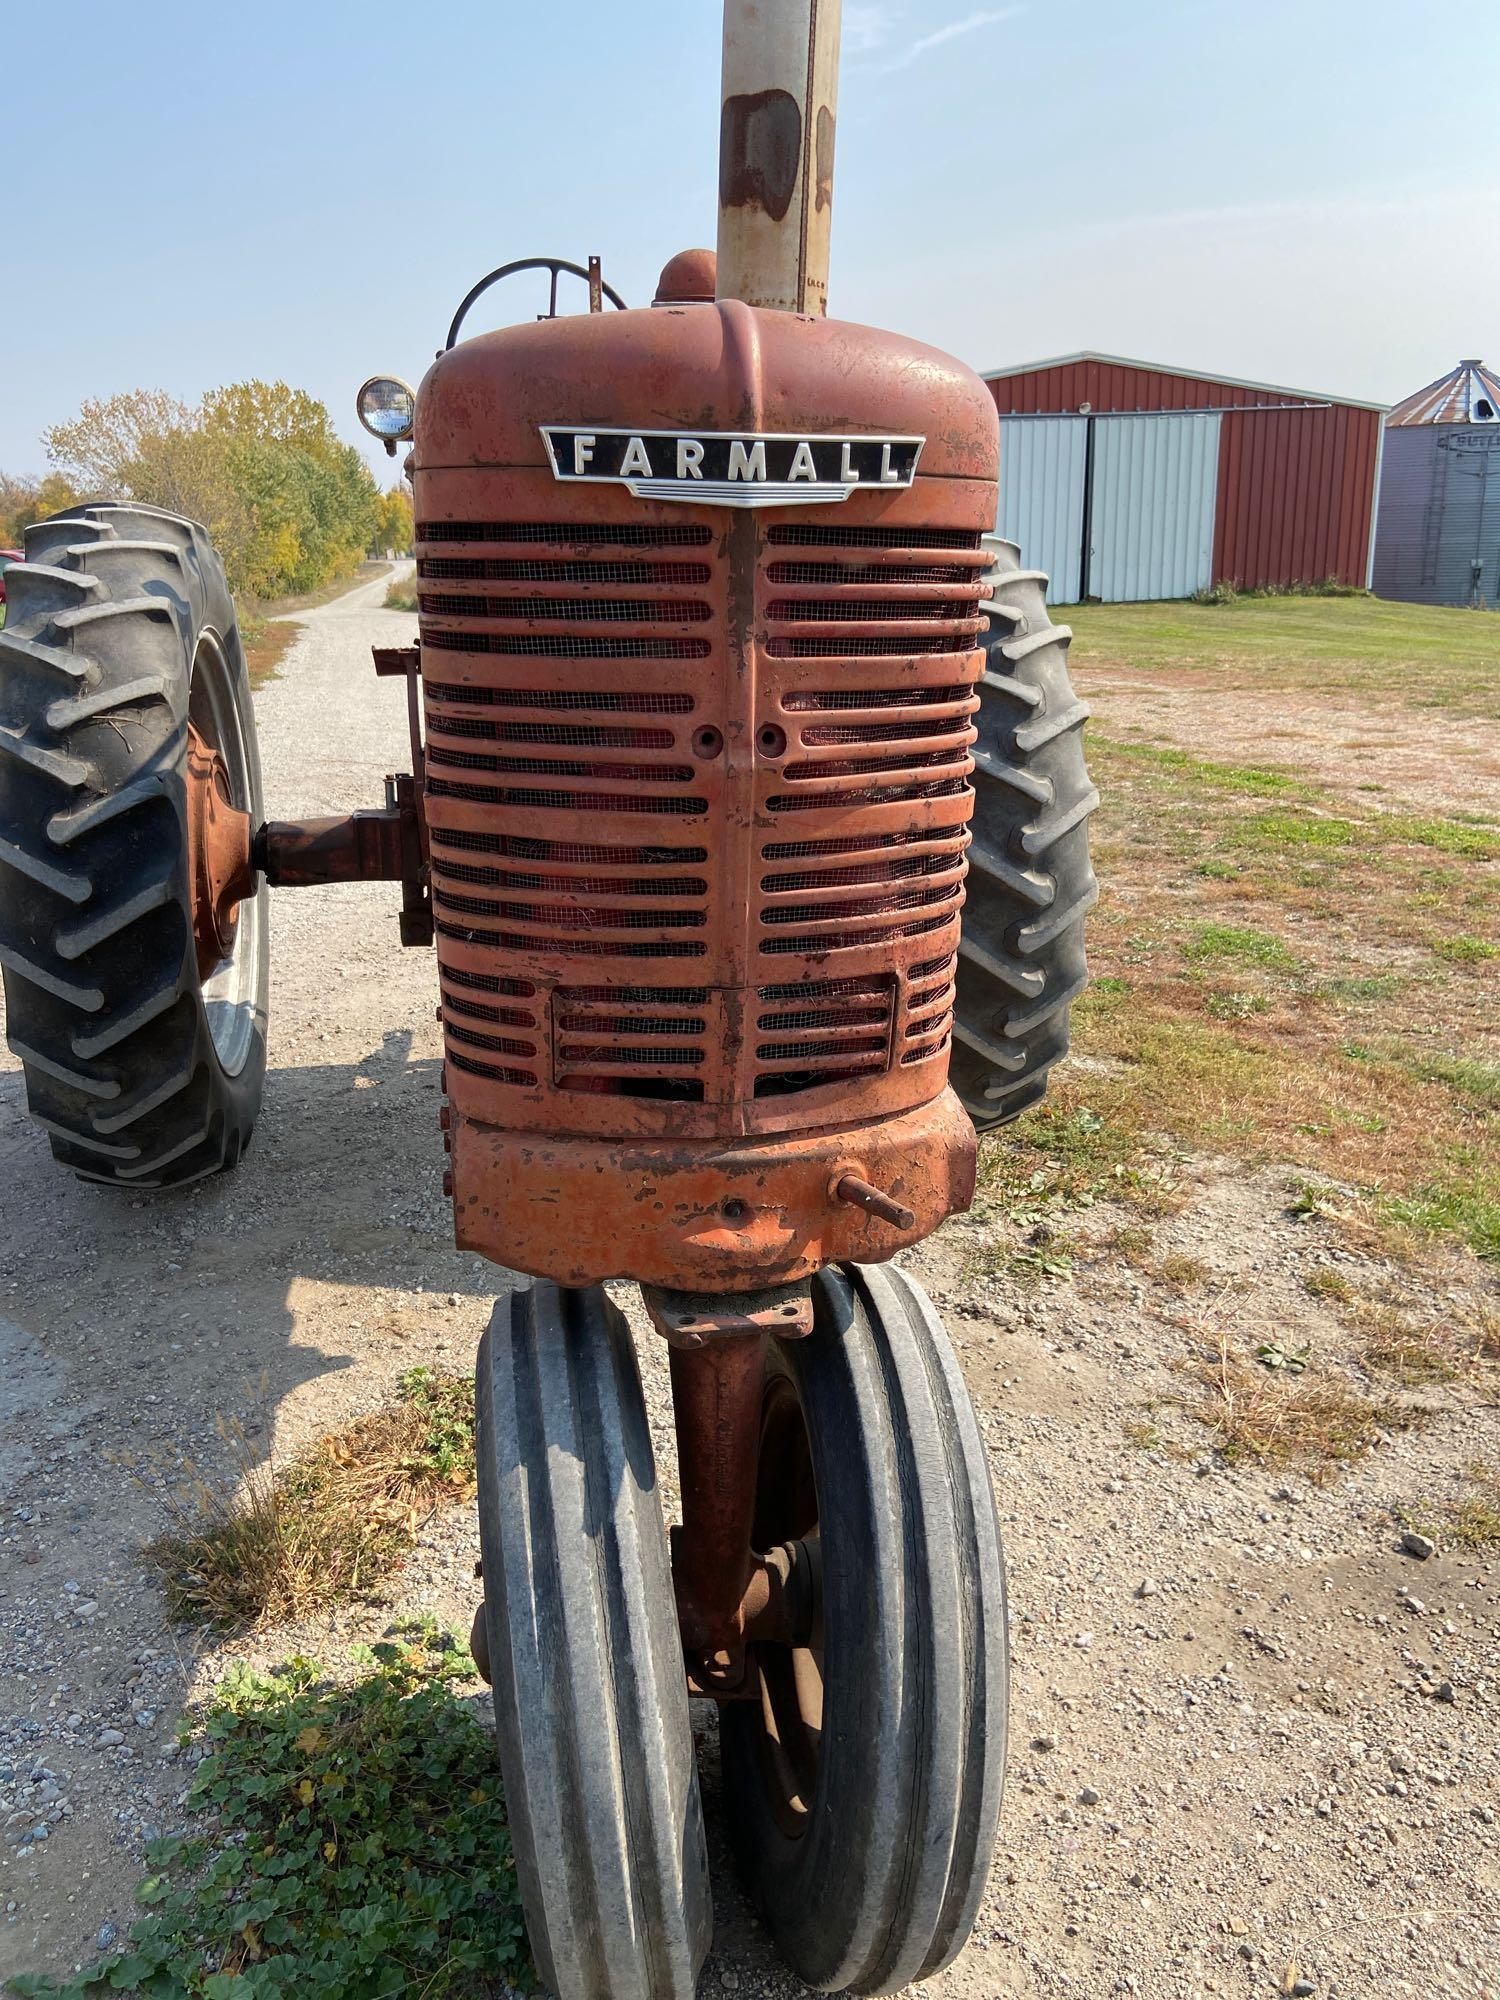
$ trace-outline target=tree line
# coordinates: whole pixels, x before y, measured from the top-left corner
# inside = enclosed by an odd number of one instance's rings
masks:
[[[0,545],[18,547],[26,525],[93,497],[124,497],[186,515],[209,529],[235,593],[263,600],[311,592],[353,570],[367,551],[405,553],[412,544],[411,504],[400,487],[382,493],[359,452],[336,437],[325,404],[283,383],[252,380],[212,390],[193,406],[160,391],[138,390],[84,402],[76,418],[42,433],[53,471],[41,479],[0,476]]]

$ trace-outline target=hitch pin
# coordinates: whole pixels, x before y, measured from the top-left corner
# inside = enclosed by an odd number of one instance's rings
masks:
[[[914,1211],[855,1174],[846,1172],[835,1181],[832,1191],[836,1199],[858,1207],[901,1230],[914,1228],[916,1217]]]

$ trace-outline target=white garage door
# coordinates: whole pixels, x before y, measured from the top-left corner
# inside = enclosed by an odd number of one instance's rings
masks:
[[[1041,570],[1050,577],[1049,602],[1070,604],[1078,599],[1082,552],[1087,421],[1084,417],[1003,418],[1000,423],[998,533],[1018,544],[1024,568]]]
[[[1089,528],[1088,595],[1109,602],[1188,597],[1211,582],[1220,418],[1216,413],[1096,417]]]

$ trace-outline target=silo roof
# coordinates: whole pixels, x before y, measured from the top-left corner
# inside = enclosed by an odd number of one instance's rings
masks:
[[[1392,410],[1387,420],[1389,426],[1492,423],[1500,422],[1500,376],[1478,359],[1464,359],[1446,375],[1405,399]]]

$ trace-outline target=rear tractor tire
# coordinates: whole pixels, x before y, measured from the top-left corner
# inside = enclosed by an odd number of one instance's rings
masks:
[[[950,1081],[979,1132],[993,1131],[1042,1099],[1051,1067],[1068,1052],[1070,1008],[1087,983],[1084,923],[1099,894],[1089,858],[1088,819],[1099,800],[1085,770],[1082,733],[1088,710],[1075,696],[1066,671],[1070,629],[1050,623],[1045,601],[1046,576],[1021,569],[1016,546],[997,537],[985,538],[994,558],[986,579],[993,585],[975,750],[975,803],[958,968]]]
[[[195,919],[190,757],[210,773],[216,804],[249,816],[252,829],[264,818],[253,710],[232,601],[208,535],[192,521],[132,503],[84,504],[26,530],[26,560],[7,571],[8,619],[0,635],[0,942],[10,1047],[23,1063],[30,1112],[48,1133],[55,1157],[83,1178],[137,1190],[187,1182],[234,1164],[249,1140],[263,1089],[267,995],[266,904],[263,884],[218,928]]]

